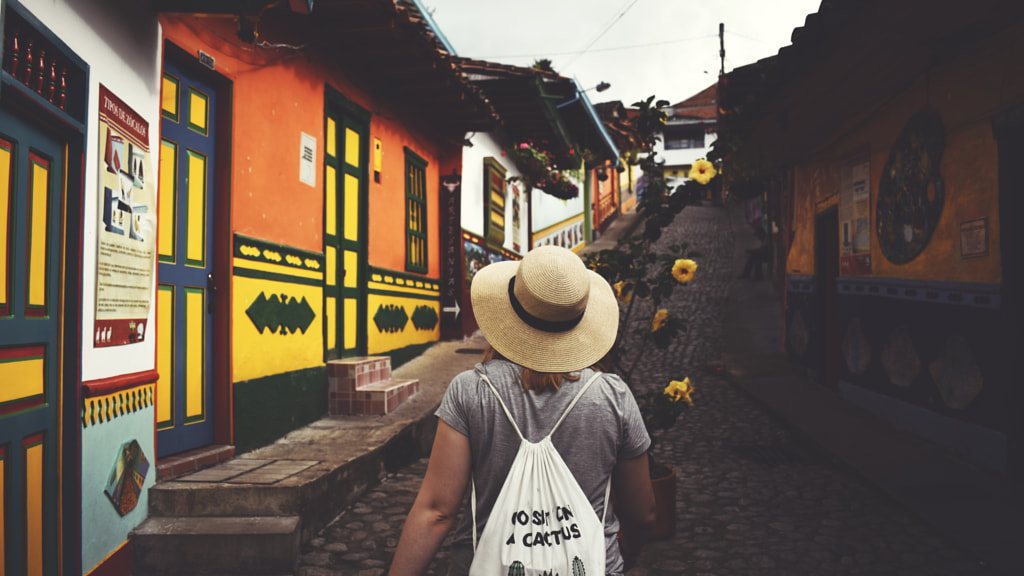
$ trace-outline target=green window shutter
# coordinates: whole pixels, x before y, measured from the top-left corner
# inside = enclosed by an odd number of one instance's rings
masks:
[[[412,272],[427,273],[429,264],[428,259],[427,201],[426,178],[426,161],[408,148],[405,148],[405,179],[406,201],[406,270]]]
[[[486,244],[488,248],[499,251],[503,248],[505,237],[506,169],[491,156],[484,160],[484,178],[485,234]]]

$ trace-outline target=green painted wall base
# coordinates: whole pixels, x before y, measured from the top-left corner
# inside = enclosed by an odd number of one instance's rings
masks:
[[[382,353],[376,355],[386,355],[391,356],[391,367],[394,369],[420,355],[437,342],[430,342],[421,344],[413,345]]]
[[[327,413],[327,376],[326,365],[313,368],[234,383],[234,412],[235,426],[234,443],[237,453],[244,453],[273,442],[287,433],[315,421]]]

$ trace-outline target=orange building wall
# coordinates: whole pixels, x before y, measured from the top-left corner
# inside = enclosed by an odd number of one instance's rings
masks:
[[[232,81],[234,114],[232,121],[232,232],[320,253],[323,249],[323,206],[324,90],[327,83],[372,114],[369,135],[369,223],[367,234],[369,264],[399,271],[405,271],[405,212],[404,149],[406,145],[427,162],[429,277],[439,277],[438,145],[425,134],[414,133],[393,110],[384,110],[339,73],[325,67],[307,54],[238,46],[225,40],[235,38],[234,18],[161,15],[164,37],[193,55],[200,49],[216,58],[216,71]],[[317,138],[316,186],[310,187],[299,180],[300,136],[304,132]],[[373,182],[373,142],[378,137],[382,143],[381,183]]]
[[[814,274],[814,216],[831,206],[838,197],[840,158],[866,144],[870,149],[871,175],[871,276],[937,281],[1000,283],[1002,266],[999,249],[1000,225],[998,190],[997,144],[992,134],[991,118],[1024,100],[1024,61],[1018,55],[1024,51],[1024,27],[1018,27],[923,75],[910,87],[872,115],[861,127],[841,137],[813,161],[796,166],[794,205],[794,239],[787,261],[787,272],[794,274]],[[936,109],[942,118],[947,139],[939,170],[945,186],[945,199],[938,223],[926,248],[913,261],[900,265],[892,264],[882,254],[875,232],[878,185],[893,144],[912,115],[927,106]],[[988,217],[988,256],[964,258],[960,256],[960,223],[980,217]]]

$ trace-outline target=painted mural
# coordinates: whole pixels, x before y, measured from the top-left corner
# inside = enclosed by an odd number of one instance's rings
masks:
[[[323,278],[324,262],[321,254],[236,235],[234,244],[232,333],[234,338],[233,377],[236,382],[319,366],[323,364]]]
[[[438,280],[384,269],[371,267],[368,288],[368,308],[371,325],[369,331],[368,354],[380,354],[414,346],[426,345],[440,339],[440,284]]]
[[[939,169],[946,141],[942,119],[935,110],[927,109],[917,113],[909,120],[893,146],[881,176],[876,210],[877,234],[882,252],[888,260],[896,264],[907,263],[920,254],[928,243],[941,215],[945,196],[943,181]]]

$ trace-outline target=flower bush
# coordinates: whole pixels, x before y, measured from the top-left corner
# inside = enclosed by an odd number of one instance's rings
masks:
[[[667,118],[660,108],[668,103],[651,97],[633,105],[639,112],[631,121],[643,144],[639,150],[627,151],[627,155],[640,164],[649,180],[637,209],[641,225],[640,232],[621,239],[616,247],[587,254],[583,257],[588,266],[610,282],[620,303],[620,330],[617,341],[605,363],[606,369],[616,372],[632,387],[652,441],[673,426],[682,412],[693,405],[694,387],[689,378],[671,381],[663,388],[638,390],[632,380],[633,373],[651,347],[666,350],[688,327],[688,319],[674,315],[661,305],[670,299],[677,288],[690,286],[695,279],[700,255],[685,242],[664,247],[659,243],[663,230],[672,223],[679,212],[696,199],[702,197],[716,176],[714,164],[702,159],[695,162],[688,181],[670,191],[660,175],[662,162],[655,155],[654,146]],[[651,462],[652,478],[661,473],[652,457]]]

